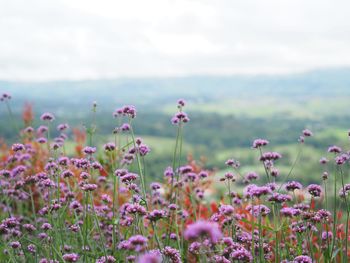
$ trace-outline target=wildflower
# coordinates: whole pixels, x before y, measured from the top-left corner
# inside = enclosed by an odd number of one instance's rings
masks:
[[[186,174],[192,172],[193,170],[192,166],[188,165],[184,166],[179,167],[179,173],[182,174]]]
[[[308,187],[308,191],[310,194],[311,195],[314,197],[320,197],[322,190],[321,186],[320,186],[316,184],[310,184]]]
[[[36,229],[34,225],[30,224],[24,224],[23,227],[25,229],[29,232],[34,232]]]
[[[323,241],[324,241],[328,239],[328,240],[332,240],[333,236],[333,233],[330,231],[326,232],[328,231],[323,231],[321,237]]]
[[[95,153],[96,151],[96,147],[93,147],[87,146],[83,148],[83,152],[88,155],[91,155]]]
[[[156,191],[160,189],[161,187],[162,186],[158,183],[156,182],[154,182],[150,184],[150,186],[153,191]]]
[[[245,194],[248,198],[252,197],[256,197],[258,198],[263,195],[266,195],[271,193],[271,189],[267,186],[258,186],[254,184],[250,184],[252,185],[248,185],[245,190]]]
[[[225,163],[228,167],[229,166],[235,168],[239,168],[240,166],[240,165],[239,161],[232,159],[227,160]]]
[[[12,145],[12,150],[15,152],[17,152],[25,150],[25,149],[24,145],[19,143],[16,143]]]
[[[188,240],[195,240],[199,238],[204,236],[209,238],[212,243],[217,243],[222,236],[222,234],[217,224],[207,221],[200,220],[188,226],[186,230],[185,229],[184,237]]]
[[[51,224],[47,223],[43,223],[45,224],[42,224],[41,229],[45,230],[45,231],[49,230],[53,229],[52,228]]]
[[[87,192],[96,190],[98,186],[95,184],[85,184],[80,188],[84,191]]]
[[[184,107],[186,103],[184,99],[179,99],[177,102],[179,108],[180,108]]]
[[[333,145],[335,146],[331,146],[328,148],[328,152],[333,153],[341,153],[342,149],[340,147]]]
[[[305,137],[309,137],[313,136],[313,133],[308,129],[304,129],[302,132]]]
[[[37,139],[37,142],[41,144],[43,144],[47,143],[47,139],[43,137],[41,137]]]
[[[67,262],[76,262],[78,261],[80,256],[78,254],[72,253],[70,254],[65,254],[61,257]]]
[[[298,209],[287,207],[283,207],[284,208],[281,208],[280,212],[283,216],[290,217],[297,216],[302,212]]]
[[[1,97],[0,96],[0,101],[4,101],[9,100],[11,99],[11,95],[7,93],[3,93]]]
[[[114,143],[109,142],[110,143],[106,143],[104,146],[104,150],[108,152],[109,151],[114,151],[116,147]]]
[[[349,155],[347,154],[342,154],[340,155],[335,157],[335,161],[337,165],[344,165],[342,164],[346,163],[347,160],[349,160]]]
[[[288,191],[293,191],[297,189],[300,189],[298,190],[302,189],[302,187],[301,183],[294,181],[290,181],[285,184],[285,189]]]
[[[117,169],[114,174],[115,174],[115,176],[121,177],[125,176],[128,172],[128,170],[124,169]]]
[[[12,247],[14,249],[21,248],[21,243],[17,241],[14,241],[10,243],[10,247]]]
[[[126,116],[132,119],[136,117],[136,108],[134,106],[130,105],[127,105],[115,110],[113,114],[114,117],[125,116]]]
[[[27,246],[27,250],[32,254],[35,254],[36,252],[36,246],[33,244],[31,244]]]
[[[322,177],[323,180],[327,180],[329,175],[328,172],[324,171],[326,172],[323,172]]]
[[[174,172],[172,168],[172,166],[171,168],[170,166],[166,168],[164,172],[164,176],[167,177],[173,177],[174,176]]]
[[[11,176],[11,172],[8,170],[7,170],[3,169],[5,170],[0,170],[0,176],[2,176],[6,178],[10,177]]]
[[[58,160],[58,164],[65,167],[69,165],[70,163],[70,161],[68,157],[62,156],[64,157],[60,157]]]
[[[319,160],[320,164],[324,164],[328,163],[329,160],[327,158],[323,157]]]
[[[255,180],[256,180],[260,177],[259,176],[256,172],[249,172],[245,175],[245,179],[250,182],[250,181]]]
[[[270,173],[272,177],[278,177],[280,174],[279,170],[277,168],[273,167],[273,169],[272,167]]]
[[[344,198],[349,195],[350,189],[350,184],[345,184],[343,188],[339,191],[339,196],[343,198]]]
[[[180,253],[177,249],[167,246],[162,250],[162,254],[171,260],[172,263],[181,263],[181,258]]]
[[[144,254],[139,257],[137,261],[137,263],[161,263],[162,261],[162,259],[160,253],[149,252],[149,253]]]
[[[240,248],[234,251],[230,254],[230,256],[233,260],[237,260],[241,262],[252,262],[253,258],[251,253],[243,247],[240,247]]]
[[[97,263],[115,263],[116,261],[115,257],[114,257],[110,255],[106,256],[108,257],[103,256],[97,259],[96,262]]]
[[[260,148],[261,147],[265,146],[269,144],[269,141],[268,141],[264,139],[257,139],[253,141],[253,145],[252,147],[256,149]]]
[[[69,125],[66,123],[62,123],[64,124],[60,124],[57,126],[57,130],[62,132],[63,131],[69,128]]]
[[[154,210],[150,212],[147,216],[148,219],[152,221],[156,221],[162,218],[166,217],[166,212],[163,210]]]
[[[121,131],[125,131],[123,132],[130,131],[131,130],[131,126],[127,123],[125,123],[120,126]]]
[[[135,181],[138,177],[138,175],[134,173],[128,173],[122,176],[121,177],[121,182],[128,184],[132,182],[133,181]]]
[[[179,112],[175,114],[171,119],[171,123],[175,125],[182,123],[186,123],[190,121],[190,120],[188,116],[185,112]]]
[[[259,215],[263,216],[267,216],[270,212],[271,211],[267,206],[260,204],[261,205],[250,206],[252,205],[247,206],[247,210],[253,215],[256,217],[261,216]]]
[[[281,158],[282,158],[281,154],[280,154],[276,152],[265,152],[265,154],[264,152],[260,158],[260,161],[264,161],[262,162],[268,161],[277,160]]]
[[[291,196],[284,194],[277,193],[273,193],[267,200],[271,202],[282,203],[289,201],[293,200],[292,199]]]
[[[55,118],[53,114],[49,113],[43,113],[40,118],[40,119],[44,121],[48,121],[50,122],[54,120]]]
[[[207,171],[202,171],[198,174],[199,178],[203,178],[201,179],[206,178],[209,176],[207,175],[209,175]]]
[[[233,214],[234,210],[234,208],[230,205],[221,205],[219,209],[220,213],[223,215],[227,216],[231,216]]]
[[[298,256],[294,258],[293,263],[313,263],[312,259],[308,256],[302,255],[300,256]]]

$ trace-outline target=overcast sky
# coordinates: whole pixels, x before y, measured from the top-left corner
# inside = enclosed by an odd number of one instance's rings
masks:
[[[34,80],[111,78],[123,76],[172,76],[198,74],[255,74],[266,73],[270,74],[296,72],[317,68],[350,65],[350,1],[325,0],[210,0],[90,0],[0,0],[0,80]]]

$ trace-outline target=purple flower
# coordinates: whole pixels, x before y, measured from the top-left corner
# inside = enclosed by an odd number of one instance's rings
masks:
[[[252,262],[253,258],[251,253],[243,247],[240,247],[240,248],[234,251],[230,254],[230,257],[234,260],[238,260],[240,262]]]
[[[96,147],[93,147],[87,146],[83,148],[83,152],[88,155],[91,155],[96,152]]]
[[[328,231],[323,231],[321,237],[323,241],[324,239],[324,241],[328,239],[329,240],[331,240],[333,237],[333,233],[330,231],[326,232]]]
[[[335,161],[337,165],[344,165],[342,164],[346,163],[347,160],[349,160],[349,155],[347,154],[343,154],[339,155],[335,157]]]
[[[265,154],[264,152],[260,158],[260,161],[265,161],[263,162],[268,161],[277,160],[281,158],[282,158],[281,154],[280,154],[276,152],[265,152]]]
[[[86,192],[92,191],[96,190],[98,186],[95,184],[86,184],[82,185],[81,189]]]
[[[217,243],[222,236],[222,234],[219,228],[218,224],[212,222],[200,220],[188,226],[184,233],[184,235],[185,239],[190,240],[192,241],[204,236],[204,237],[208,237],[212,243]]]
[[[40,119],[44,121],[48,121],[50,122],[54,120],[55,118],[53,114],[49,113],[43,113],[40,118]]]
[[[268,201],[273,202],[279,203],[283,203],[289,201],[293,200],[292,199],[291,196],[284,194],[277,193],[273,193],[268,199]]]
[[[60,124],[57,126],[57,130],[59,131],[63,131],[69,128],[69,125],[66,123],[62,123],[64,124]]]
[[[280,212],[283,216],[290,217],[296,216],[300,214],[302,212],[298,209],[288,207],[284,207],[282,208],[281,208]]]
[[[49,230],[53,229],[52,228],[51,224],[47,223],[43,223],[45,224],[42,224],[41,229],[45,230],[45,231]]]
[[[271,192],[271,191],[270,187],[266,186],[258,186],[254,184],[251,184],[246,187],[245,192],[246,197],[251,198],[251,197],[255,197],[259,198],[260,196],[270,194]]]
[[[314,197],[320,197],[321,193],[322,193],[322,189],[321,186],[320,186],[316,184],[310,184],[307,189],[308,189],[308,191],[310,194],[311,195]]]
[[[3,93],[1,97],[0,96],[0,101],[4,101],[9,100],[11,99],[11,95],[8,93]]]
[[[78,261],[80,256],[78,254],[72,253],[70,254],[65,254],[61,257],[67,262],[76,262]]]
[[[36,141],[41,144],[43,144],[47,143],[47,139],[43,137],[41,137],[36,140]]]
[[[97,259],[96,262],[97,263],[115,263],[116,261],[115,257],[108,255],[107,257],[103,256]]]
[[[268,141],[264,139],[257,139],[253,141],[253,145],[252,147],[256,149],[267,145],[269,144],[269,141]]]
[[[21,243],[17,241],[14,241],[10,243],[10,247],[12,247],[14,249],[21,248]]]
[[[32,254],[35,254],[36,252],[36,246],[32,244],[31,244],[27,246],[27,250]]]
[[[154,210],[150,212],[149,213],[147,216],[148,219],[152,221],[156,221],[167,216],[166,212],[163,210]]]
[[[155,191],[160,189],[161,188],[161,184],[156,182],[154,182],[150,184],[151,189]]]
[[[181,257],[180,253],[177,249],[167,246],[162,250],[162,254],[166,257],[170,259],[172,263],[181,263]]]
[[[342,188],[339,192],[339,196],[343,198],[349,195],[350,189],[350,184],[346,184],[345,183],[344,188]]]
[[[313,135],[313,134],[309,129],[305,129],[302,131],[303,135],[303,136],[308,137],[314,136]]]
[[[226,165],[234,168],[239,168],[240,166],[240,165],[239,161],[232,159],[228,159],[225,163]]]
[[[327,158],[323,157],[319,160],[320,164],[324,164],[328,163],[329,160]]]
[[[137,261],[137,263],[161,263],[162,261],[162,260],[161,256],[159,252],[157,253],[153,252],[149,252],[149,253],[144,254],[139,257]]]
[[[270,212],[271,211],[267,206],[260,204],[261,205],[257,205],[251,206],[252,205],[247,206],[247,210],[254,216],[257,217],[261,215],[262,216],[267,216]]]
[[[259,177],[259,175],[255,172],[248,172],[245,176],[245,180],[249,181],[249,182],[253,180],[257,180]]]
[[[313,263],[312,259],[308,256],[302,255],[300,256],[298,256],[294,258],[293,263]]]
[[[125,123],[121,125],[120,128],[122,131],[127,132],[125,131],[130,131],[131,130],[131,126],[127,123]]]
[[[234,208],[230,205],[221,205],[219,209],[220,213],[223,215],[227,216],[231,216],[233,214],[234,210]]]
[[[180,106],[180,108],[185,106],[186,103],[184,99],[179,99],[177,102],[179,108]]]
[[[24,145],[19,143],[16,143],[12,145],[12,150],[15,152],[17,152],[25,150],[25,146]]]
[[[297,189],[300,189],[298,190],[302,189],[302,187],[301,183],[300,183],[296,181],[290,181],[285,184],[285,189],[288,191],[293,191]]]
[[[342,149],[340,147],[333,145],[335,146],[331,146],[328,148],[328,152],[333,153],[341,153]]]
[[[166,168],[164,172],[164,176],[167,177],[173,177],[174,176],[174,172],[172,168],[172,166],[171,168],[170,166]]]
[[[133,119],[134,118],[136,117],[136,108],[134,106],[130,105],[127,105],[115,110],[113,114],[114,117],[125,116],[126,116]]]
[[[175,125],[182,123],[186,123],[190,121],[190,120],[188,116],[185,112],[179,112],[175,114],[171,119],[171,123]]]
[[[116,147],[114,143],[108,142],[110,143],[106,143],[104,146],[104,150],[107,151],[114,151]]]

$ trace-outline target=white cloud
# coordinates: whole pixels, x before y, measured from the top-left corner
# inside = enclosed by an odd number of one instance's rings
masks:
[[[292,72],[321,67],[350,65],[350,20],[348,16],[350,1],[324,0],[172,0],[58,0],[54,1],[42,0],[0,0],[0,79],[22,80],[77,79],[128,76],[156,76],[202,74],[271,73]]]

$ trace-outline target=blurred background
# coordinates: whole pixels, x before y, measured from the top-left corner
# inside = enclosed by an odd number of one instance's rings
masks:
[[[115,109],[126,104],[133,104],[138,108],[135,130],[153,150],[148,159],[147,169],[152,177],[161,177],[163,169],[171,163],[176,131],[169,121],[176,110],[176,100],[183,97],[187,102],[186,110],[191,120],[185,128],[185,153],[205,162],[207,167],[224,172],[226,159],[235,158],[241,162],[244,171],[257,170],[258,153],[250,148],[255,138],[264,138],[270,141],[269,149],[281,152],[285,158],[278,164],[282,174],[288,172],[297,155],[299,147],[298,138],[304,128],[312,129],[314,136],[305,143],[300,163],[293,172],[293,177],[306,183],[319,182],[322,171],[318,160],[326,154],[328,146],[335,144],[346,148],[349,144],[348,133],[350,126],[350,20],[348,16],[349,1],[253,0],[235,1],[179,0],[121,1],[111,0],[89,1],[0,0],[0,92],[8,92],[12,95],[11,108],[18,123],[12,126],[5,104],[0,105],[0,136],[9,141],[16,140],[15,127],[23,127],[21,116],[26,103],[31,105],[36,118],[32,125],[37,128],[41,123],[38,117],[45,111],[56,114],[56,124],[64,122],[80,129],[91,122],[91,106],[93,101],[97,101],[97,145],[111,141],[113,128],[118,124],[111,114]]]

